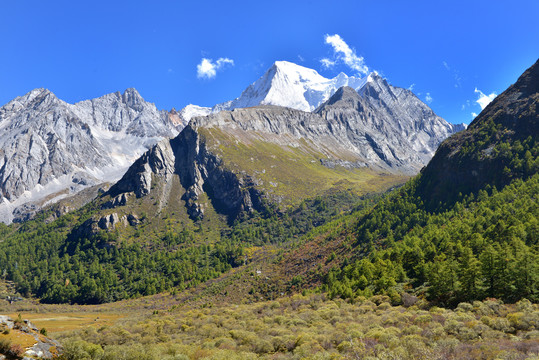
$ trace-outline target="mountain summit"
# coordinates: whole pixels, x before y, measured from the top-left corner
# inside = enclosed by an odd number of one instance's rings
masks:
[[[271,105],[287,107],[308,112],[313,111],[335,93],[341,86],[349,86],[358,90],[368,81],[369,77],[361,78],[354,77],[341,73],[332,79],[328,79],[320,75],[316,70],[304,67],[288,61],[276,61],[259,79],[247,87],[238,98],[211,107],[200,107],[193,105],[189,105],[184,108],[184,120],[189,121],[191,117],[216,113],[220,111],[251,107],[261,105]]]
[[[215,106],[212,111],[231,110],[235,108],[242,108],[260,105],[273,105],[282,106],[304,111],[312,111],[325,101],[339,88],[343,86],[348,86],[358,89],[365,84],[367,78],[349,77],[342,73],[332,79],[327,79],[314,70],[286,61],[276,61],[266,72],[262,77],[248,87],[237,99]]]
[[[132,162],[150,147],[165,137],[174,137],[183,126],[172,123],[168,112],[157,110],[154,104],[147,103],[135,89],[128,89],[123,93],[118,92],[73,104],[69,104],[59,99],[47,89],[34,89],[25,95],[17,98],[0,108],[0,189],[2,201],[0,205],[0,221],[8,223],[14,220],[25,218],[43,205],[75,193],[84,188],[104,182],[118,179]]]

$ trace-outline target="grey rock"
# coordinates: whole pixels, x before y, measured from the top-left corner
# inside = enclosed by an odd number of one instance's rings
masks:
[[[200,220],[204,215],[205,209],[203,204],[198,201],[201,194],[205,192],[211,192],[214,201],[220,205],[222,211],[228,214],[233,218],[242,211],[250,211],[260,206],[260,194],[253,188],[251,179],[247,176],[242,177],[224,168],[220,159],[206,148],[206,144],[199,136],[194,124],[190,123],[177,137],[171,140],[163,140],[147,152],[133,164],[121,180],[111,187],[108,193],[115,198],[124,193],[133,192],[138,197],[146,196],[152,192],[152,184],[169,182],[174,175],[178,176],[182,185],[186,190],[183,199],[186,204],[187,211],[191,218]],[[132,224],[133,220],[127,220]]]
[[[131,194],[129,193],[122,193],[109,201],[102,205],[102,209],[112,209],[120,206],[124,206],[126,205]]]
[[[107,181],[117,180],[133,161],[161,139],[175,136],[184,125],[169,112],[157,110],[154,104],[146,102],[135,89],[127,89],[123,94],[118,92],[95,99],[69,104],[59,99],[47,89],[36,89],[23,96],[17,98],[0,108],[0,126],[2,130],[0,137],[0,194],[4,201],[0,206],[0,221],[7,223],[13,221],[13,210],[28,202],[33,202],[37,206],[38,200],[57,196],[67,189],[71,193]],[[33,210],[21,217],[21,207],[17,214],[20,221],[32,216]]]
[[[97,223],[100,229],[106,230],[110,230],[115,228],[120,222],[120,219],[117,213],[113,213],[108,215],[107,215],[99,219]]]
[[[35,344],[26,350],[23,359],[27,359],[31,360],[36,358],[43,359],[50,359],[55,358],[57,353],[61,353],[63,349],[60,343],[55,340],[41,336],[38,332],[38,328],[28,320],[23,320],[23,324],[15,327],[15,322],[10,317],[1,315],[0,318],[0,324],[3,324],[13,331],[19,331],[31,336],[35,339]],[[55,349],[56,355],[51,352],[53,347]],[[2,359],[1,355],[0,359]]]
[[[129,225],[134,226],[139,225],[141,222],[139,218],[135,215],[134,214],[130,214],[128,215],[127,216],[127,220],[129,224]]]

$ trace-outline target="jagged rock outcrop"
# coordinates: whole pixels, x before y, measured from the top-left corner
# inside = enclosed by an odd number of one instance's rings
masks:
[[[137,226],[142,222],[137,215],[133,214],[120,215],[116,212],[101,216],[95,216],[87,220],[71,232],[70,238],[91,238],[101,231],[112,231],[120,227]]]
[[[125,206],[127,203],[131,194],[129,193],[122,193],[102,205],[102,209],[112,209],[121,206]]]
[[[120,223],[120,218],[119,218],[117,213],[113,213],[99,219],[97,223],[100,229],[104,230],[108,230],[113,229]]]
[[[185,123],[174,121],[174,114],[157,110],[154,104],[147,103],[135,89],[128,89],[123,93],[114,93],[95,99],[69,104],[59,99],[51,92],[45,89],[36,89],[23,96],[17,98],[0,108],[0,175],[0,221],[8,223],[14,219],[14,211],[20,220],[25,220],[25,213],[29,217],[41,206],[40,201],[54,202],[54,198],[61,198],[101,182],[117,180],[134,160],[161,139],[176,136]],[[24,204],[32,202],[32,206],[27,209]]]
[[[108,194],[115,198],[125,193],[132,192],[138,197],[146,196],[151,193],[154,182],[168,183],[173,175],[178,175],[185,192],[183,196],[189,216],[194,219],[204,217],[204,204],[198,201],[202,193],[208,193],[212,199],[215,207],[234,218],[239,212],[257,209],[260,205],[260,192],[253,188],[250,176],[241,176],[223,167],[221,159],[208,150],[205,141],[201,139],[195,124],[189,124],[175,139],[162,141],[136,161],[120,181],[110,188]]]

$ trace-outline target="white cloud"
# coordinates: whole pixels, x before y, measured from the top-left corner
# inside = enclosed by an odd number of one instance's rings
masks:
[[[425,101],[430,104],[431,102],[432,104],[433,99],[430,94],[431,93],[427,92],[425,97]]]
[[[442,62],[442,63],[445,68],[445,69],[449,71],[450,69],[450,68],[447,62],[445,61]]]
[[[446,61],[442,61],[442,65],[443,65],[445,69],[451,73],[455,81],[454,87],[457,88],[458,88],[461,86],[462,78],[460,75],[459,71],[455,69],[452,69]]]
[[[478,99],[475,101],[481,106],[481,110],[485,109],[485,107],[498,95],[495,93],[494,92],[489,95],[484,94],[484,93],[476,88],[475,88],[474,92],[478,94]]]
[[[473,118],[477,117],[478,114],[474,112],[471,113],[471,114]]]
[[[414,83],[412,84],[408,87],[409,92],[410,91],[414,91],[413,90],[416,84]]]
[[[347,66],[361,74],[366,74],[369,72],[369,68],[366,65],[363,57],[357,56],[356,52],[351,48],[348,45],[338,34],[333,35],[325,34],[325,42],[333,47],[334,53],[337,59],[343,61]],[[329,65],[329,63],[324,63],[324,59],[322,59],[322,64],[325,66]],[[336,61],[332,62],[336,64]]]
[[[227,58],[220,58],[215,62],[211,59],[206,58],[202,58],[201,63],[197,65],[197,78],[204,78],[211,79],[216,77],[218,70],[222,69],[225,65],[229,65],[233,66],[235,62],[231,59]]]
[[[331,60],[327,58],[324,58],[320,60],[320,61],[323,67],[327,69],[332,67],[335,66],[336,62]]]
[[[304,56],[298,55],[298,59],[300,62],[304,62],[306,60],[302,57]]]

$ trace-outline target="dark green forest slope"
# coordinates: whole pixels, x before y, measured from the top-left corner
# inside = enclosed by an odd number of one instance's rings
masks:
[[[314,227],[323,224],[342,211],[358,205],[359,197],[347,191],[333,191],[312,199],[304,200],[299,206],[281,214],[269,205],[263,213],[254,213],[230,226],[217,214],[208,215],[205,220],[194,223],[180,222],[175,213],[159,213],[142,217],[133,234],[118,229],[111,231],[101,230],[95,233],[83,234],[79,231],[89,219],[100,211],[100,207],[109,197],[104,197],[71,214],[66,215],[50,223],[44,221],[48,214],[44,214],[20,227],[0,225],[0,258],[1,270],[4,278],[15,282],[18,291],[25,296],[39,297],[42,302],[91,304],[115,301],[128,298],[154,294],[168,290],[180,291],[216,277],[234,267],[241,265],[246,257],[243,250],[249,247],[280,244],[300,236]]]

